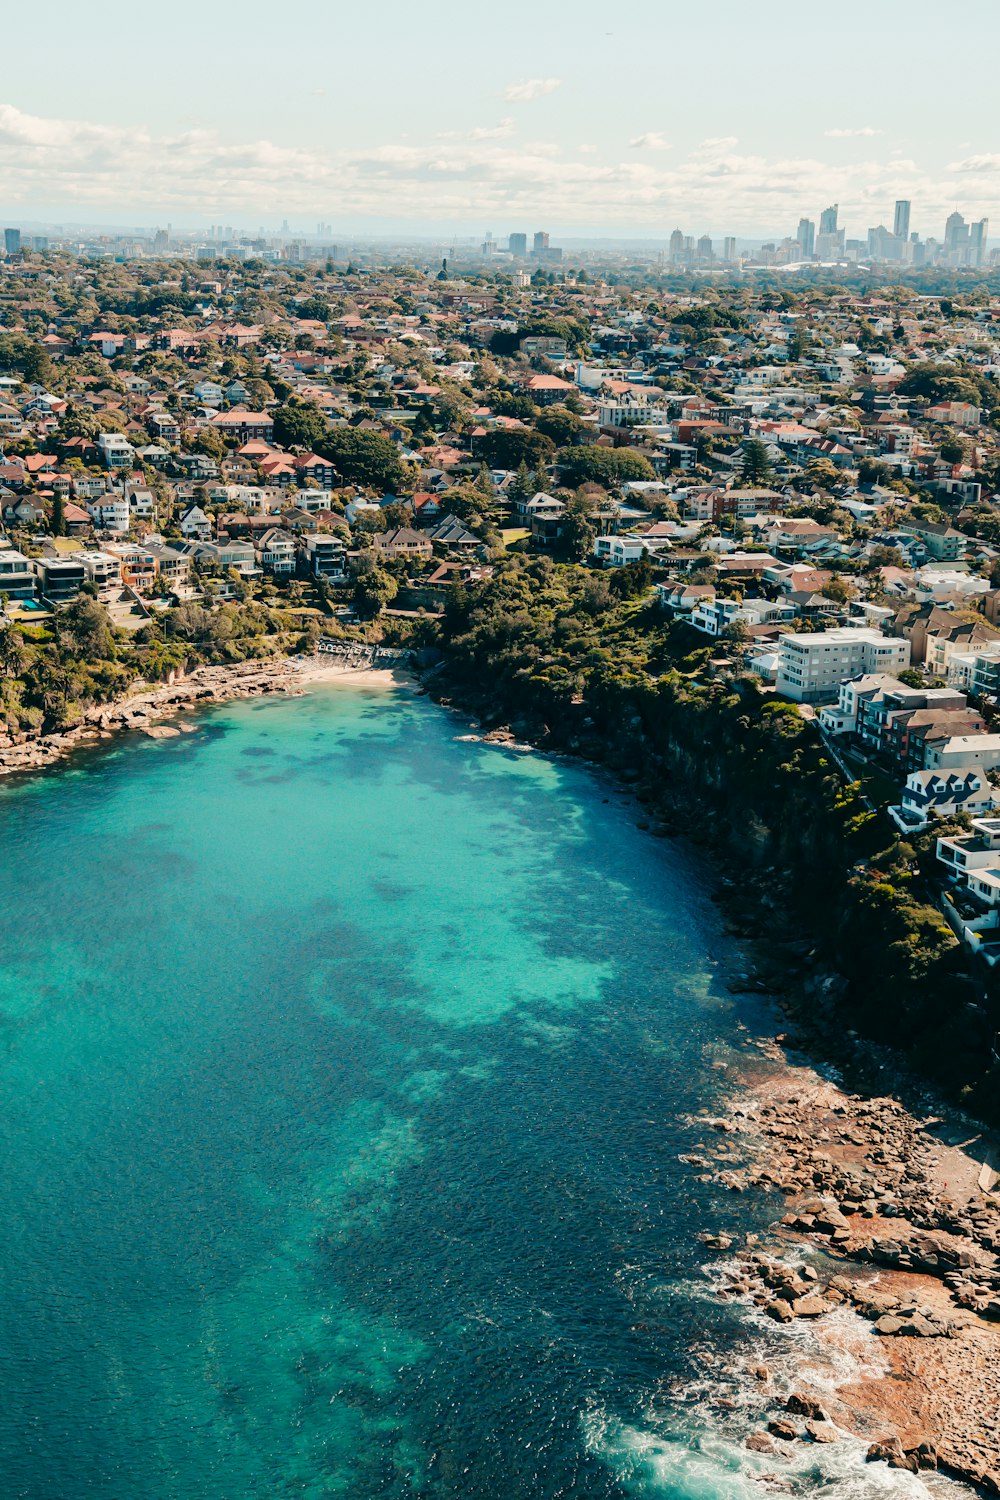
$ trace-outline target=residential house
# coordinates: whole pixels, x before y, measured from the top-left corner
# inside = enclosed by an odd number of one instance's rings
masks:
[[[903,833],[912,834],[925,830],[934,818],[950,818],[962,813],[980,816],[990,813],[997,804],[994,789],[982,773],[975,771],[945,771],[913,771],[908,777],[898,805],[890,806],[888,812]]]
[[[185,509],[179,518],[177,524],[182,536],[187,540],[210,541],[213,534],[213,527],[211,519],[199,505],[191,505]]]
[[[34,599],[37,581],[32,561],[19,551],[10,548],[0,551],[0,596],[6,595],[11,599]]]
[[[373,537],[373,547],[380,557],[388,560],[399,558],[430,557],[433,552],[432,542],[427,534],[418,532],[411,528],[406,527],[382,533],[376,533]]]
[[[95,525],[99,529],[117,533],[127,533],[130,525],[130,509],[128,500],[123,493],[113,492],[106,492],[95,501],[89,503],[88,508]]]
[[[644,539],[640,536],[602,535],[595,537],[592,547],[592,556],[605,567],[621,567],[630,562],[638,561],[649,555],[649,549]]]
[[[463,552],[475,551],[483,545],[482,540],[468,529],[454,516],[444,516],[429,533],[431,543],[440,543],[451,549]]]
[[[110,470],[131,469],[135,461],[135,451],[133,446],[120,432],[98,433],[96,443],[101,463]]]
[[[100,590],[106,590],[122,583],[122,570],[121,559],[110,552],[95,550],[75,554],[82,564],[88,581],[96,584]]]
[[[328,534],[307,535],[304,540],[304,558],[307,571],[312,577],[322,577],[332,581],[341,581],[346,575],[347,544],[342,537]]]
[[[929,555],[938,560],[953,561],[964,555],[965,550],[969,543],[969,538],[952,527],[943,524],[926,521],[904,520],[899,527],[903,533],[917,537],[925,546]]]
[[[277,577],[292,576],[296,569],[296,549],[294,537],[288,532],[272,526],[255,539],[255,548],[259,564],[263,571]]]
[[[270,441],[273,433],[273,419],[268,413],[235,408],[230,411],[220,413],[211,419],[211,425],[224,436],[227,440],[244,444],[255,439]]]
[[[136,590],[140,591],[152,583],[156,576],[156,560],[152,551],[147,547],[127,542],[108,542],[102,550],[119,559],[122,583]]]

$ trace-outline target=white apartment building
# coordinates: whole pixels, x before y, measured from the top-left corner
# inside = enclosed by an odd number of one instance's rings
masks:
[[[795,701],[809,703],[829,702],[838,697],[841,684],[851,678],[873,673],[895,675],[910,664],[910,644],[907,640],[885,637],[873,629],[842,627],[815,634],[783,634],[779,639],[780,656],[776,686],[778,693]]]
[[[102,462],[108,469],[131,468],[135,458],[135,449],[121,433],[99,433],[95,442]]]

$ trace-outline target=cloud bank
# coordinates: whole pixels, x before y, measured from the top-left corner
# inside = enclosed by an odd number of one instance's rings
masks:
[[[836,201],[852,234],[885,220],[898,196],[913,199],[913,227],[937,235],[956,203],[972,217],[988,213],[1000,169],[1000,155],[967,155],[936,176],[912,160],[874,157],[845,165],[807,156],[765,157],[740,148],[735,136],[702,141],[683,161],[661,159],[666,143],[658,131],[592,149],[564,149],[549,141],[519,139],[511,119],[422,141],[410,138],[348,150],[335,144],[287,147],[262,139],[237,143],[205,129],[160,136],[141,126],[127,128],[31,114],[0,104],[0,170],[7,215],[86,217],[112,207],[149,222],[195,215],[236,220],[302,214],[346,225],[370,217],[427,223],[500,226],[539,222],[569,232],[647,233],[661,238],[678,225],[690,232],[791,234],[801,215],[815,217],[825,204]]]

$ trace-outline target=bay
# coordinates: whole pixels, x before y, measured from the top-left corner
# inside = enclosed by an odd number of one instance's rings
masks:
[[[638,830],[634,806],[584,767],[459,739],[465,724],[408,691],[362,690],[347,684],[208,711],[179,739],[123,741],[44,776],[0,788],[2,949],[0,965],[0,1467],[3,1495],[33,1500],[289,1497],[489,1497],[742,1496],[756,1477],[750,1456],[713,1408],[705,1370],[765,1337],[743,1311],[711,1297],[698,1230],[762,1230],[769,1205],[736,1200],[677,1160],[705,1139],[689,1116],[715,1107],[724,1084],[717,1064],[738,1059],[762,1013],[733,1001],[724,984],[736,955],[719,929],[706,871],[688,851]],[[829,1471],[799,1467],[799,1488],[867,1495],[856,1456],[821,1456]]]

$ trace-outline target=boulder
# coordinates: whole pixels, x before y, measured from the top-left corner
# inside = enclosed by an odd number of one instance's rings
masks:
[[[798,1436],[797,1430],[793,1424],[782,1419],[771,1420],[767,1425],[767,1432],[785,1442],[795,1441]]]
[[[776,1451],[773,1441],[766,1433],[754,1432],[745,1439],[745,1447],[752,1451],[772,1454]]]
[[[829,1304],[820,1296],[813,1295],[798,1298],[791,1305],[792,1314],[796,1317],[819,1317],[830,1310]]]
[[[829,1418],[822,1406],[816,1401],[795,1391],[786,1400],[786,1410],[791,1414],[804,1416],[818,1422],[828,1422]]]
[[[899,1436],[891,1435],[877,1440],[870,1445],[866,1454],[866,1462],[884,1461],[889,1462],[895,1459],[905,1459],[904,1451]]]
[[[837,1441],[838,1435],[834,1426],[829,1421],[808,1421],[805,1429],[814,1442],[826,1444]]]

